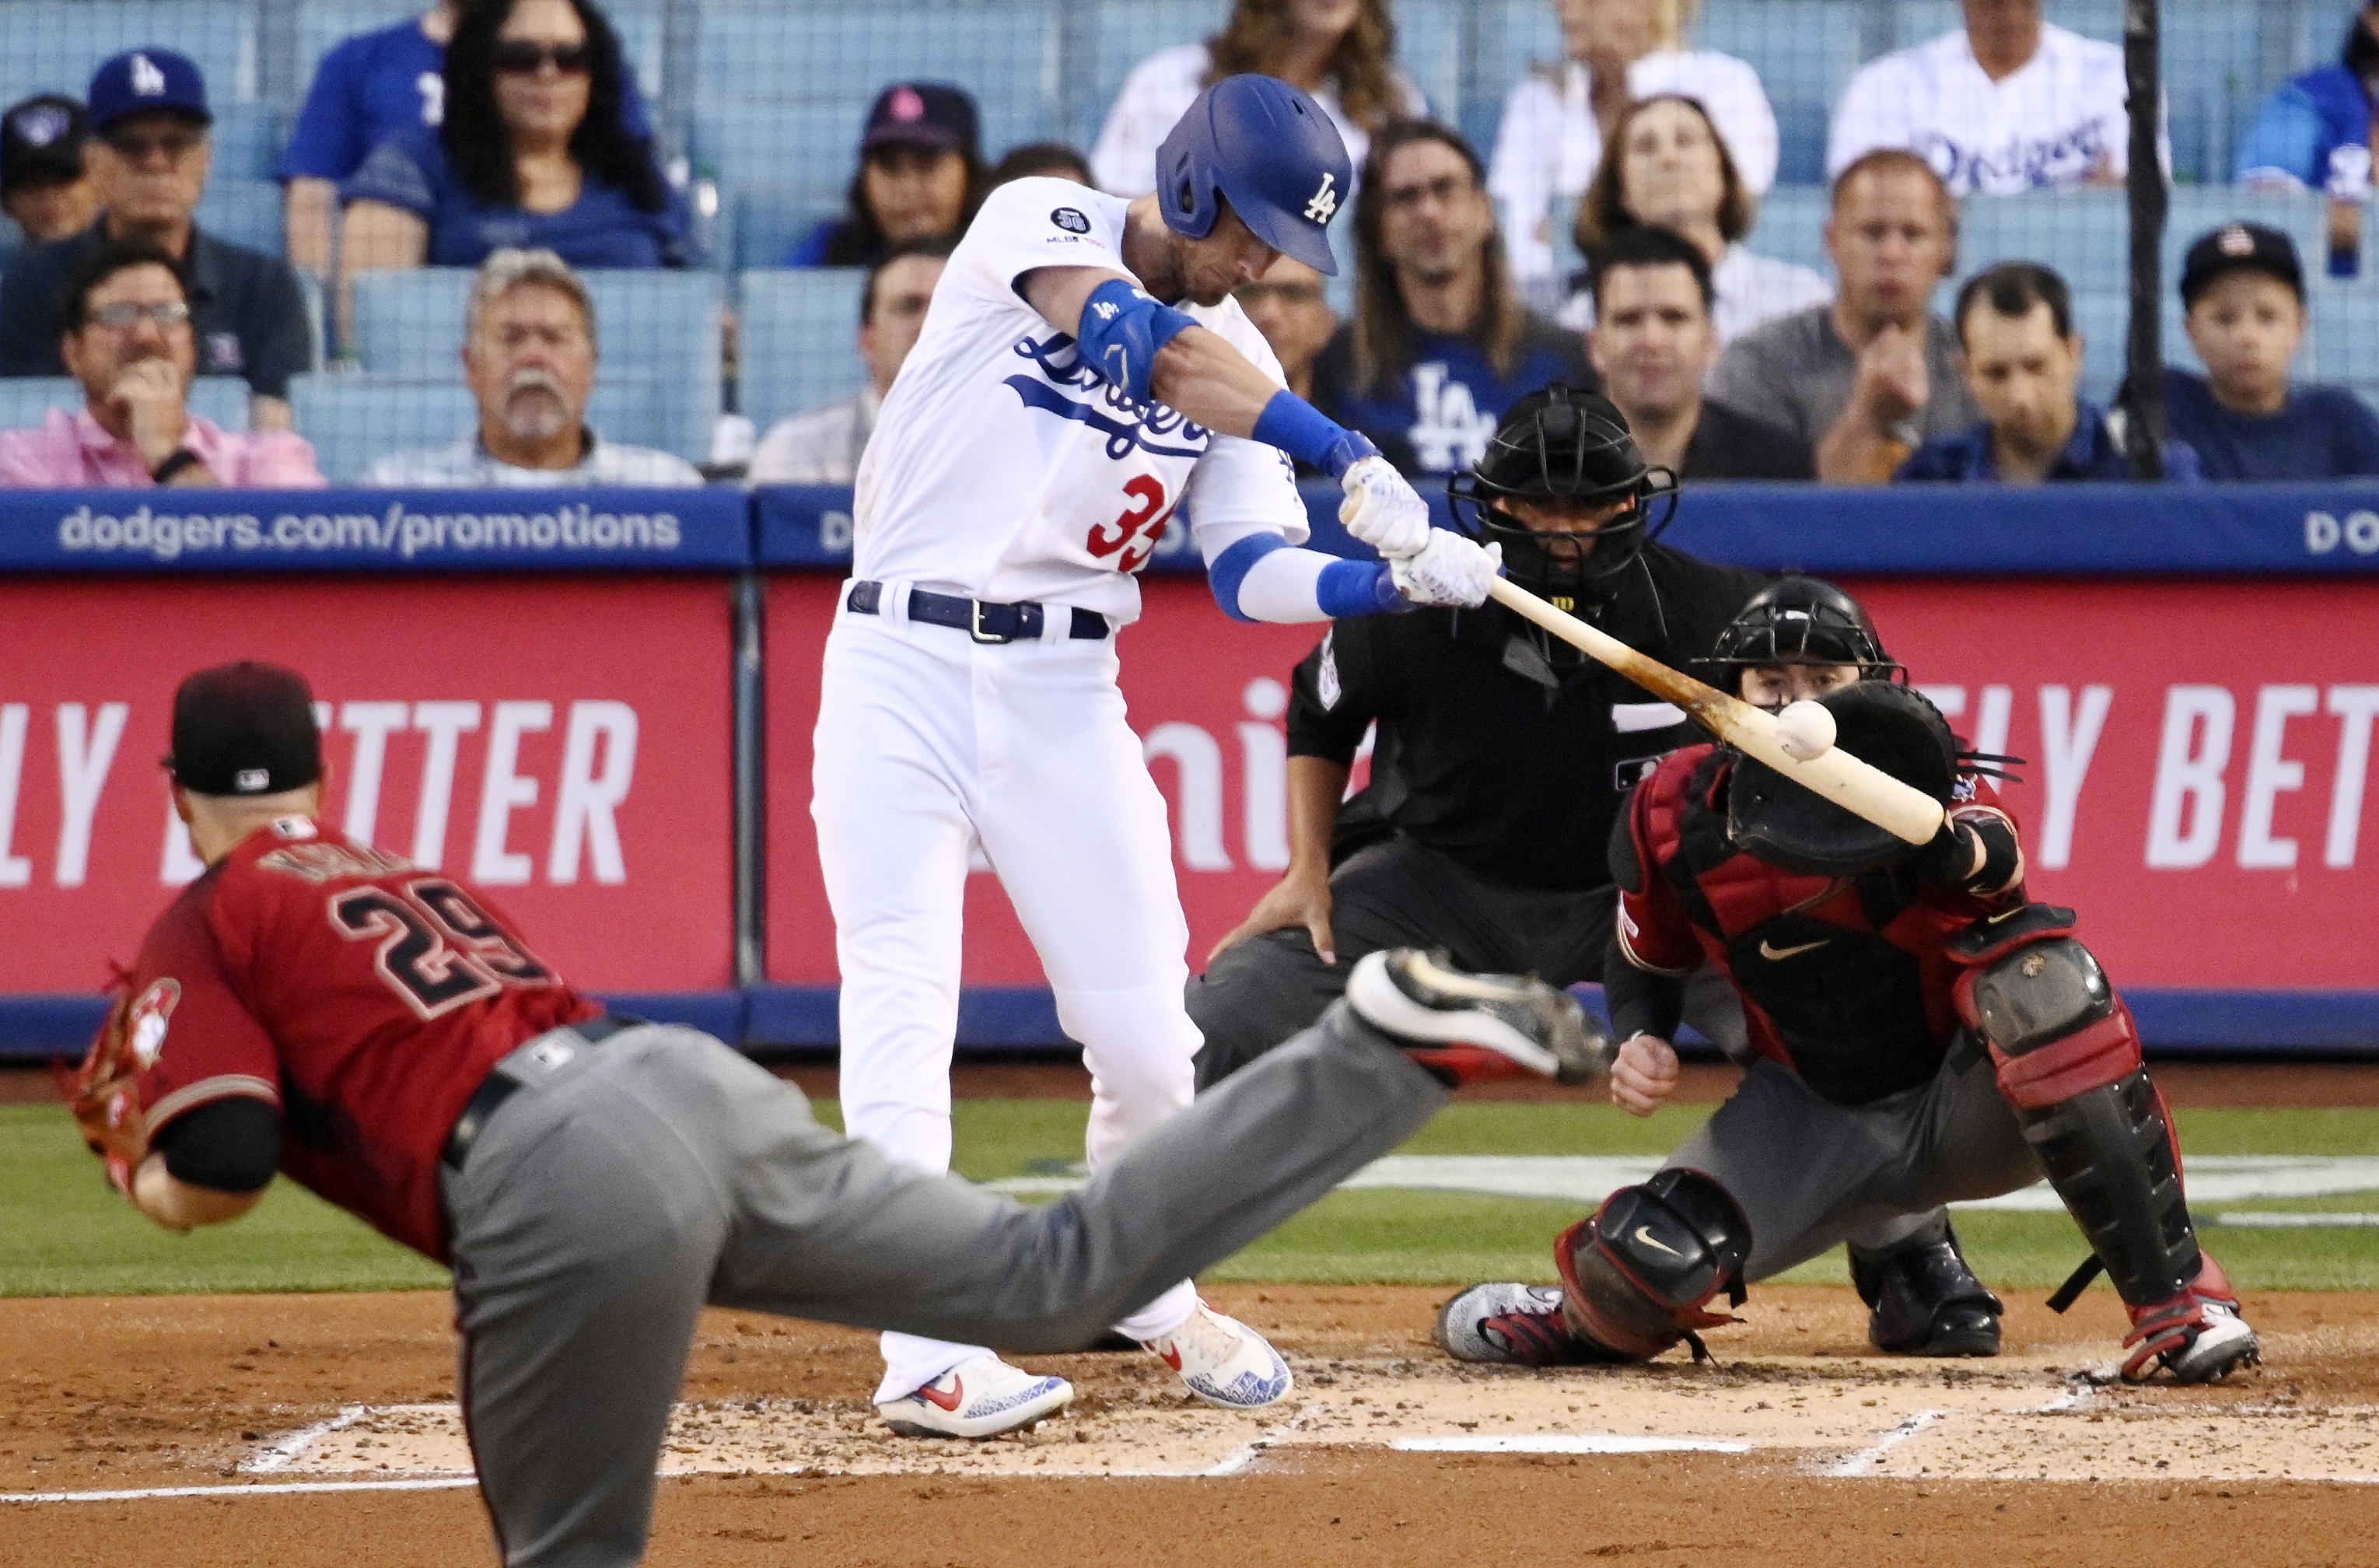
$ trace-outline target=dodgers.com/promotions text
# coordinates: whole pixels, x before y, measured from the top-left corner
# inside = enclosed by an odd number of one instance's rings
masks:
[[[596,554],[633,550],[675,550],[682,540],[680,520],[673,513],[606,513],[582,502],[533,513],[430,513],[413,510],[400,501],[379,513],[284,513],[267,519],[255,514],[160,513],[145,504],[120,517],[94,513],[85,504],[58,519],[55,534],[60,549],[72,553],[132,553],[165,561],[202,552],[258,553],[371,552],[408,561],[426,554],[517,551]]]

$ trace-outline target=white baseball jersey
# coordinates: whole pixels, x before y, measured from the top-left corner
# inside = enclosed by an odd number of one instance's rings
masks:
[[[1128,622],[1139,615],[1138,572],[1185,503],[1201,530],[1259,525],[1302,544],[1309,531],[1288,459],[1268,445],[1213,433],[1157,402],[1137,403],[1098,377],[1079,356],[1072,338],[1052,327],[1018,292],[1022,274],[1053,265],[1108,268],[1128,274],[1121,249],[1129,202],[1058,178],[1026,178],[997,188],[984,202],[941,278],[918,341],[888,394],[856,478],[854,574],[863,579],[900,580],[990,602],[1036,601],[1084,607]],[[1216,307],[1181,307],[1202,326],[1216,332],[1276,381],[1284,380],[1275,356],[1234,300]]]
[[[1964,30],[1884,56],[1865,66],[1852,81],[1832,121],[1827,164],[1830,179],[1866,151],[1879,148],[1908,148],[1928,160],[1955,195],[2011,195],[2030,189],[2077,184],[2093,175],[2119,179],[2128,169],[2127,90],[2121,47],[2045,24],[2033,59],[1995,83],[1977,62]]]

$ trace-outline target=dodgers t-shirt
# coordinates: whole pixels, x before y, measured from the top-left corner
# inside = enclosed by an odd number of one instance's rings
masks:
[[[1314,364],[1312,402],[1337,421],[1368,436],[1390,463],[1407,475],[1447,475],[1471,468],[1482,458],[1503,413],[1523,397],[1557,380],[1586,389],[1600,385],[1585,361],[1579,335],[1531,312],[1528,317],[1512,373],[1500,374],[1477,338],[1415,333],[1411,364],[1401,373],[1385,373],[1369,389],[1357,383],[1353,323],[1342,325]]]
[[[437,131],[416,127],[377,148],[342,189],[344,200],[373,199],[414,212],[429,223],[429,266],[477,267],[494,250],[508,247],[550,248],[576,269],[644,269],[687,264],[687,212],[674,190],[661,211],[649,213],[635,207],[624,191],[586,175],[577,202],[559,212],[540,213],[515,207],[480,203],[452,173]]]
[[[336,181],[349,178],[379,144],[405,132],[442,124],[444,102],[444,46],[428,38],[417,18],[345,39],[323,56],[276,173],[281,180],[303,176]],[[632,134],[650,138],[649,121],[633,68],[622,75],[622,115]]]
[[[2379,417],[2349,389],[2326,385],[2293,386],[2281,412],[2268,416],[2242,415],[2221,405],[2204,377],[2168,368],[2164,383],[2169,435],[2188,442],[2198,454],[2207,480],[2297,481],[2379,474]]]

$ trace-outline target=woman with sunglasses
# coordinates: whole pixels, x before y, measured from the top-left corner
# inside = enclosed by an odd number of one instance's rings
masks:
[[[578,268],[645,268],[682,265],[689,259],[686,209],[658,171],[649,140],[632,132],[622,112],[625,66],[616,33],[592,0],[495,0],[464,9],[446,50],[443,124],[413,131],[380,146],[344,187],[343,271],[420,266],[473,267],[504,246],[549,248]]]

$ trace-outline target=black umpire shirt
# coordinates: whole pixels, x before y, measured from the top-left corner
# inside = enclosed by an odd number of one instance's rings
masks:
[[[1484,881],[1512,887],[1582,891],[1609,884],[1609,835],[1625,795],[1660,755],[1696,737],[1680,716],[1632,683],[1492,603],[1477,610],[1431,609],[1338,621],[1295,671],[1288,752],[1349,765],[1369,725],[1379,724],[1370,785],[1342,810],[1333,862],[1392,829],[1444,854]],[[1766,580],[1749,571],[1716,566],[1653,543],[1622,573],[1611,600],[1585,617],[1608,633],[1674,669],[1708,653],[1718,633]]]
[[[307,369],[312,349],[304,298],[296,275],[285,262],[264,253],[216,239],[193,227],[185,271],[195,342],[197,375],[241,375],[255,394],[285,399],[291,376]],[[62,376],[66,373],[59,350],[64,289],[76,266],[104,241],[103,222],[80,235],[18,254],[0,281],[0,377]]]

